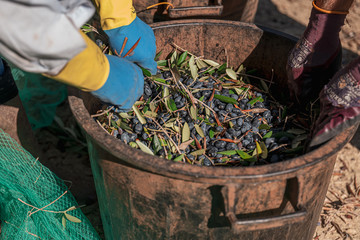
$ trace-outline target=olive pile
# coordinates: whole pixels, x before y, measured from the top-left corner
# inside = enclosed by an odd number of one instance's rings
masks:
[[[245,68],[241,66],[236,72],[225,64],[221,65],[213,61],[201,59],[184,52],[179,56],[176,51],[168,61],[158,61],[159,69],[157,76],[152,76],[144,69],[145,80],[144,94],[128,113],[122,113],[114,106],[104,108],[96,117],[96,121],[112,135],[133,147],[138,148],[150,154],[160,156],[169,160],[207,166],[218,165],[239,165],[246,166],[278,162],[295,156],[300,153],[308,134],[304,129],[294,128],[294,124],[284,123],[286,107],[282,106],[270,97],[266,89],[261,89],[251,85]]]

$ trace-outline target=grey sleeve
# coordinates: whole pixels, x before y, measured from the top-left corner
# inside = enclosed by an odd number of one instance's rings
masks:
[[[25,71],[39,73],[45,73],[55,75],[65,66],[68,61],[83,50],[86,46],[85,42],[79,32],[80,27],[92,16],[95,10],[92,4],[89,0],[0,0],[0,55],[12,64]]]

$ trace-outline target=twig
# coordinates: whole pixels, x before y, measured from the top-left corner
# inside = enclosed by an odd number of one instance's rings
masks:
[[[137,46],[141,38],[141,36],[137,41],[130,49],[123,57],[124,58],[130,55],[134,50]]]
[[[111,106],[110,108],[100,113],[92,115],[90,116],[92,117],[95,118],[93,117],[98,117],[103,115],[111,111],[114,107],[115,106]]]

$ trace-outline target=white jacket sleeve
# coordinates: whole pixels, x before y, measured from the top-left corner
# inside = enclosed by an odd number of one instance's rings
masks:
[[[21,69],[29,72],[44,73],[52,75],[58,74],[68,61],[87,47],[78,29],[92,16],[95,10],[92,4],[89,0],[0,0],[0,55],[8,61]]]

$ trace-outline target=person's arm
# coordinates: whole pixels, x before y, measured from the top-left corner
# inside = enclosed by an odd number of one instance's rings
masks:
[[[288,60],[287,68],[289,89],[295,100],[300,102],[304,105],[319,98],[321,107],[319,116],[312,130],[311,137],[310,147],[317,147],[326,142],[347,128],[359,122],[360,118],[360,57],[341,70],[342,57],[341,54],[342,49],[339,34],[341,28],[344,24],[345,19],[354,0],[317,0],[313,2],[313,7],[307,28],[302,36],[294,48],[290,53]]]
[[[105,102],[111,103],[124,110],[130,109],[135,101],[141,96],[143,89],[143,77],[141,69],[137,65],[122,58],[103,54],[98,46],[85,35],[78,30],[94,13],[94,8],[91,2],[84,0],[75,1],[67,0],[62,1],[54,0],[45,1],[39,0],[25,1],[10,1],[2,0],[0,4],[0,53],[8,62],[25,71],[43,74],[51,78],[90,92]]]

